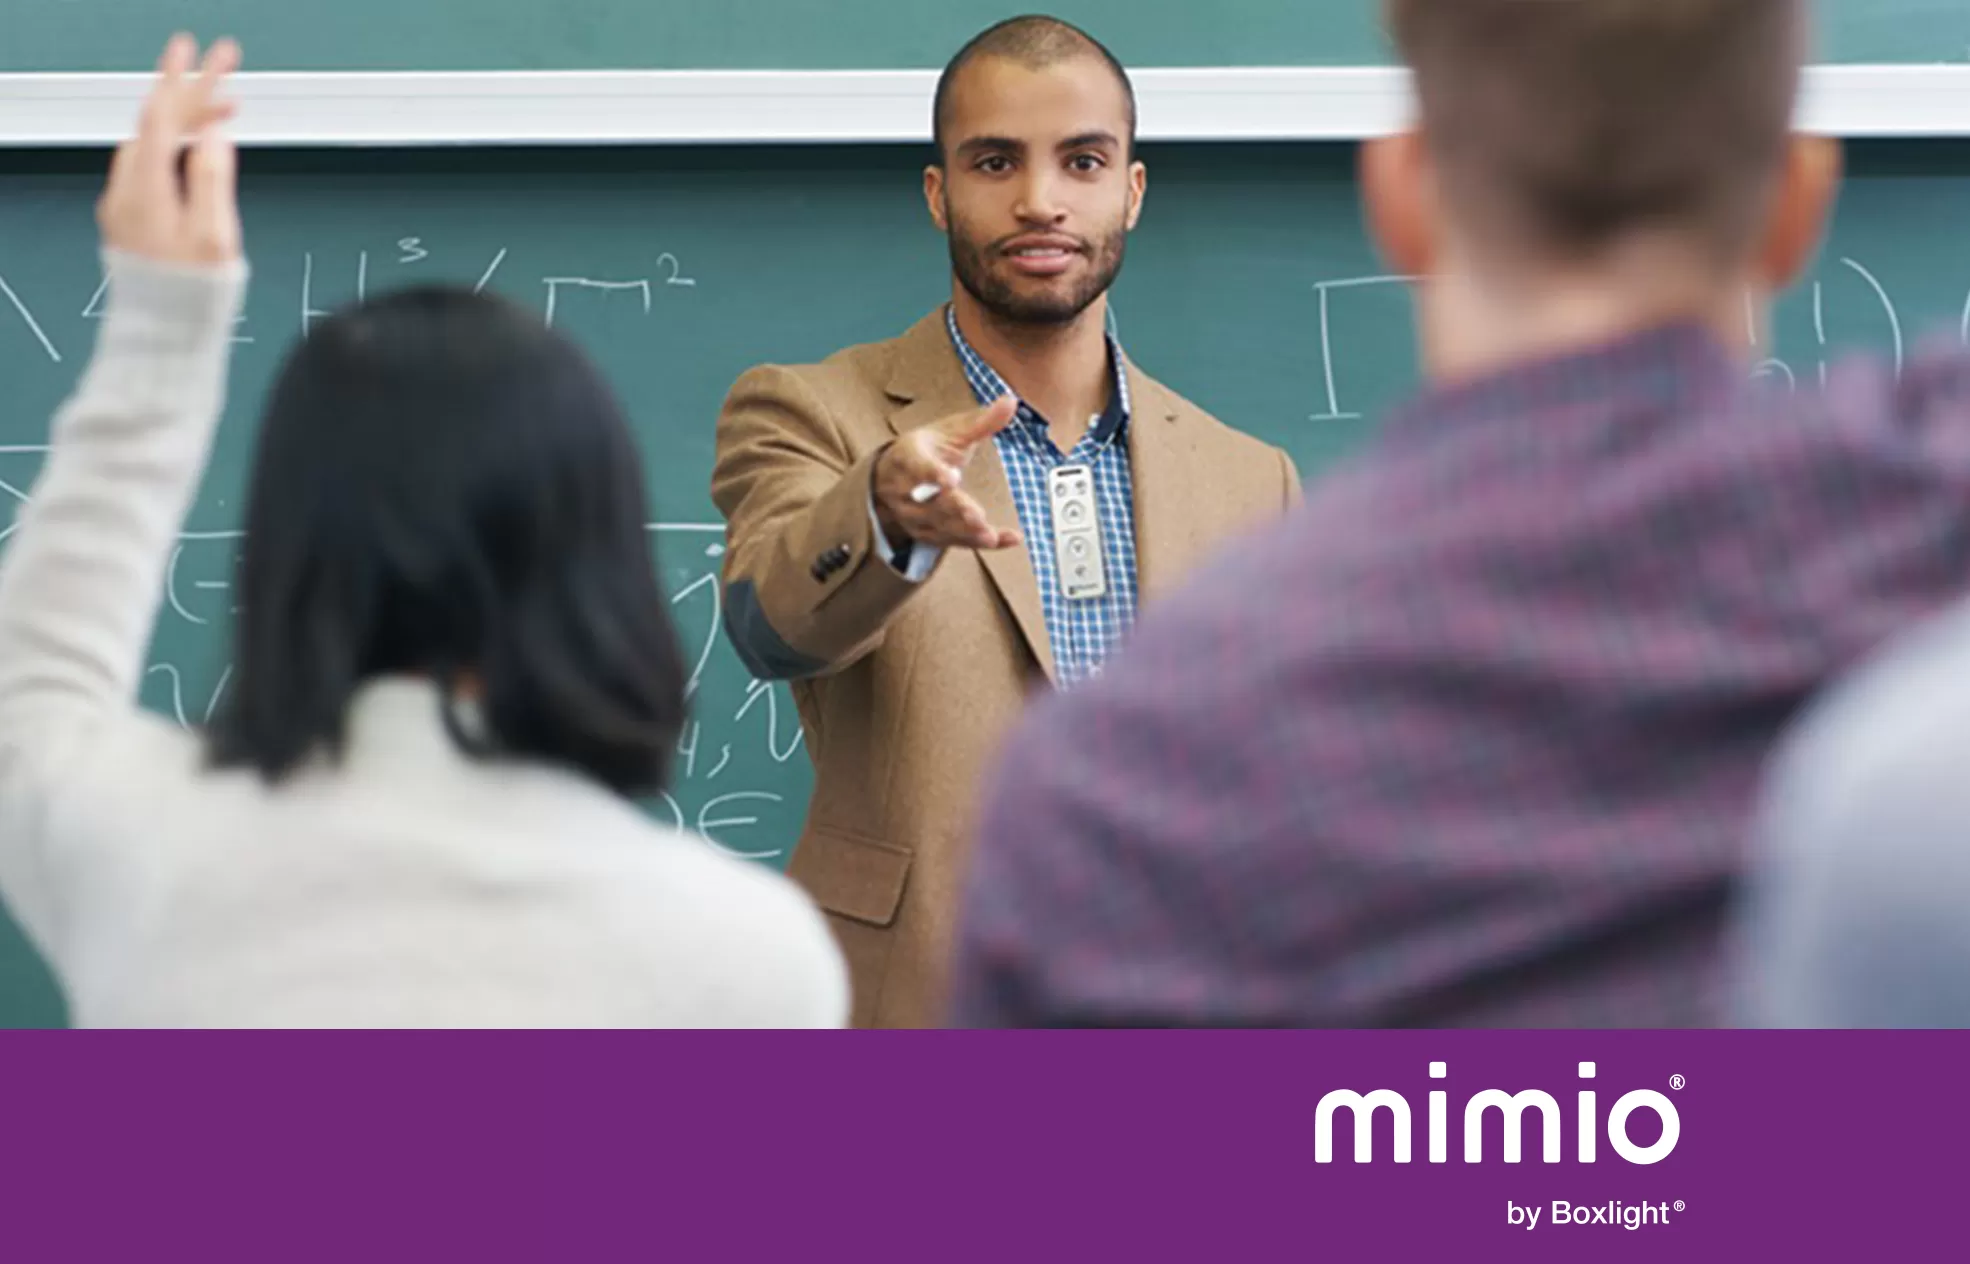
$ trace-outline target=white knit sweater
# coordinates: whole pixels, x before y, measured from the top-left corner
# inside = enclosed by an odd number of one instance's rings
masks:
[[[229,345],[246,269],[178,270],[110,252],[111,296],[94,360],[56,420],[52,452],[0,566],[0,893],[60,978],[77,1024],[120,1026],[839,1026],[847,1020],[847,979],[820,914],[790,881],[658,825],[600,786],[551,767],[476,763],[452,746],[438,719],[436,690],[411,679],[372,683],[352,711],[347,758],[269,790],[250,774],[205,771],[196,737],[139,709],[135,701],[171,548],[201,476],[223,401]]]

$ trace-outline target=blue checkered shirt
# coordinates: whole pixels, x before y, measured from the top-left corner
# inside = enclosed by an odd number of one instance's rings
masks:
[[[995,437],[1036,578],[1058,683],[1063,689],[1097,674],[1110,649],[1134,624],[1137,606],[1137,565],[1132,474],[1126,439],[1130,408],[1121,350],[1111,336],[1108,349],[1115,383],[1109,407],[1071,451],[1063,455],[1051,439],[1048,422],[1022,401],[1014,422]],[[1108,592],[1101,598],[1068,600],[1062,590],[1056,564],[1048,474],[1052,469],[1074,463],[1090,468],[1097,503]],[[948,332],[978,402],[986,405],[1011,389],[962,337],[953,312],[946,308]]]

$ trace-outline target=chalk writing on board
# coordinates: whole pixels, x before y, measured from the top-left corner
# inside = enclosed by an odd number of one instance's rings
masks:
[[[34,315],[6,279],[4,275],[0,275],[0,296],[4,296],[53,362],[62,363],[62,357]]]
[[[327,318],[333,313],[313,307],[314,259],[313,253],[306,253],[304,257],[301,296],[301,323],[300,332],[304,338],[311,332],[311,325],[314,320]]]
[[[661,269],[668,262],[669,273],[665,280],[665,284],[670,286],[695,287],[697,283],[695,279],[681,275],[681,266],[675,255],[666,252],[659,255],[656,262]]]
[[[491,281],[510,252],[507,248],[501,248],[475,286],[474,293],[482,292]]]
[[[544,320],[554,326],[570,291],[628,291],[639,295],[644,315],[653,312],[656,286],[692,290],[699,285],[697,278],[685,274],[679,255],[666,251],[655,256],[656,278],[644,277],[604,279],[570,275],[551,275],[540,279],[545,291]],[[48,331],[4,273],[0,273],[0,300],[10,307],[19,327],[26,331],[52,363],[64,363],[64,356]],[[302,253],[299,331],[304,338],[311,333],[313,324],[334,314],[317,303],[317,262],[314,252]],[[433,256],[423,236],[406,236],[395,240],[395,263],[402,267],[423,263]],[[105,275],[97,283],[80,313],[84,319],[97,320],[104,318],[110,281]],[[366,300],[370,278],[371,252],[358,251],[355,260],[355,300]],[[503,246],[496,252],[474,286],[475,293],[485,290],[494,280],[511,253]],[[255,336],[241,331],[231,338],[237,344],[254,344]],[[248,318],[242,314],[234,323],[244,325]]]
[[[313,252],[303,255],[303,272],[300,303],[301,307],[300,331],[303,337],[310,335],[313,321],[330,317],[332,312],[315,307],[314,298],[315,262]],[[370,252],[362,251],[358,253],[356,283],[356,302],[366,300],[367,293]]]
[[[1312,415],[1311,419],[1317,421],[1358,420],[1361,413],[1342,410],[1340,392],[1337,385],[1336,355],[1333,348],[1334,306],[1332,292],[1376,287],[1400,287],[1405,289],[1415,283],[1417,278],[1391,275],[1363,277],[1320,282],[1314,286],[1318,299],[1318,333],[1326,394],[1325,409]]]
[[[708,590],[715,608],[701,648],[692,667],[686,687],[687,698],[696,693],[706,665],[719,641],[722,599],[719,575],[714,572],[699,577],[672,597],[673,606],[683,602],[699,591]]]
[[[216,712],[232,672],[231,666],[224,669],[218,682],[213,688],[204,706],[198,709],[198,719],[194,721],[187,709],[183,677],[175,663],[161,662],[148,666],[146,676],[161,677],[169,683],[172,715],[180,725],[190,727],[195,723],[208,723]]]
[[[1887,316],[1892,332],[1894,361],[1898,377],[1904,366],[1904,338],[1900,316],[1886,290],[1874,274],[1853,259],[1843,258],[1840,262],[1860,276],[1877,296]],[[1820,340],[1824,345],[1824,332],[1822,327]]]
[[[1768,357],[1758,361],[1753,368],[1753,379],[1782,378],[1788,387],[1796,390],[1798,383],[1796,374],[1788,363],[1775,357]],[[1812,287],[1812,299],[1816,337],[1823,347],[1825,343],[1824,284],[1816,281]],[[1750,345],[1756,350],[1765,338],[1757,323],[1754,296],[1747,294],[1745,298],[1747,329]],[[1827,376],[1827,367],[1823,361],[1819,367],[1820,384],[1824,386]]]
[[[86,319],[99,320],[105,316],[104,303],[110,284],[109,277],[104,277],[81,312],[81,316]],[[249,345],[256,341],[253,336],[235,333],[230,339],[231,343]],[[245,315],[236,316],[233,323],[237,326],[245,324],[247,319]]]
[[[733,830],[760,824],[757,816],[742,815],[730,805],[745,803],[783,804],[785,797],[776,793],[759,791],[741,791],[717,797],[703,804],[695,815],[688,814],[672,793],[664,792],[659,796],[662,807],[668,811],[670,818],[667,822],[677,828],[694,831],[719,850],[741,859],[757,861],[776,859],[785,854],[785,849],[748,850],[741,846],[723,841]]]
[[[653,298],[650,282],[646,279],[612,281],[575,277],[549,277],[542,280],[547,289],[545,320],[550,328],[554,325],[562,288],[586,289],[607,292],[631,291],[640,292],[644,314],[648,314],[652,311]]]
[[[1898,377],[1904,368],[1906,355],[1904,325],[1896,304],[1876,275],[1864,265],[1852,258],[1838,259],[1839,266],[1861,283],[1861,293],[1871,298],[1883,319],[1887,345]],[[1827,383],[1829,371],[1828,356],[1835,353],[1828,336],[1828,282],[1816,279],[1806,288],[1805,296],[1811,307],[1817,382],[1822,387]],[[1797,390],[1800,384],[1799,374],[1787,359],[1767,355],[1757,361],[1752,372],[1755,378],[1782,380],[1789,388]],[[1747,297],[1747,327],[1754,350],[1769,336],[1758,328],[1751,298]],[[1970,319],[1966,319],[1963,332],[1966,345],[1970,345]]]
[[[783,750],[780,743],[781,719],[778,707],[780,691],[761,681],[754,679],[749,686],[746,700],[734,718],[741,721],[763,698],[765,705],[765,720],[768,752],[777,763],[786,763],[801,747],[803,732],[796,720],[788,725],[788,739]]]
[[[0,543],[11,536],[18,526],[17,506],[27,504],[28,496],[23,484],[6,478],[0,478],[0,503],[7,509],[5,526],[0,528]],[[46,445],[9,445],[0,447],[0,455],[45,455]]]

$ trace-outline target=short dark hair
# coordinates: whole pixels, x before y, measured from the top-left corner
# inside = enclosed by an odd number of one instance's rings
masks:
[[[958,74],[972,62],[987,57],[1004,58],[1030,68],[1041,68],[1079,57],[1093,56],[1107,66],[1122,88],[1126,103],[1128,152],[1134,154],[1137,128],[1137,103],[1132,81],[1119,60],[1101,43],[1081,29],[1058,18],[1042,15],[1024,15],[1002,21],[973,36],[948,62],[937,82],[933,103],[933,139],[938,163],[945,161],[946,116],[951,88]]]
[[[1642,226],[1671,226],[1723,254],[1739,250],[1754,229],[1759,198],[1782,158],[1805,54],[1805,21],[1802,0],[1386,0],[1389,25],[1416,82],[1425,128],[1454,202],[1534,249],[1585,255]]]
[[[290,354],[269,397],[252,472],[238,575],[233,667],[227,692],[206,733],[213,765],[251,768],[275,782],[317,753],[340,755],[349,704],[364,683],[390,674],[428,677],[438,686],[449,734],[472,756],[532,759],[571,768],[629,796],[663,789],[686,711],[684,668],[655,567],[638,450],[613,394],[583,355],[537,316],[504,300],[449,287],[420,287],[373,299],[324,320]]]

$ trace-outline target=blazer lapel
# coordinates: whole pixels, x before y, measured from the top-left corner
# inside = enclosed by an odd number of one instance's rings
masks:
[[[950,343],[941,307],[901,337],[886,393],[900,405],[888,418],[892,428],[898,435],[976,406],[976,398]],[[1049,681],[1057,679],[1036,578],[1025,544],[1010,549],[975,553]],[[1005,469],[995,443],[980,444],[964,470],[963,487],[979,504],[990,523],[1019,528],[1024,536]]]
[[[1213,516],[1205,512],[1211,472],[1198,443],[1198,427],[1181,425],[1181,412],[1171,395],[1125,359],[1132,407],[1129,434],[1138,558],[1138,585],[1144,601],[1152,600],[1180,579],[1200,551],[1199,531]]]

